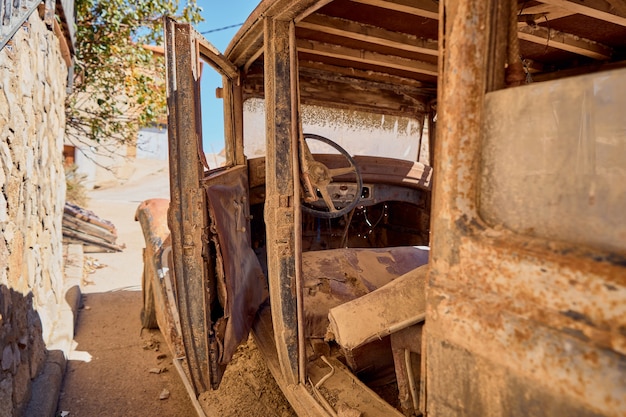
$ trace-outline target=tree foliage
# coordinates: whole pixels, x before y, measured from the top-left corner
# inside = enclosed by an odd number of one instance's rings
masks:
[[[164,120],[166,110],[164,58],[144,46],[162,44],[163,33],[162,28],[163,16],[172,16],[181,21],[196,23],[202,20],[200,15],[201,9],[194,0],[187,0],[181,5],[178,0],[76,0],[76,43],[74,89],[67,102],[67,134],[78,140],[90,139],[99,142],[110,139],[123,143],[134,142],[138,128]]]

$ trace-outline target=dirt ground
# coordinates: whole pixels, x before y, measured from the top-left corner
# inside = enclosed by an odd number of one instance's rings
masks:
[[[219,390],[206,392],[200,396],[200,403],[207,416],[234,417],[244,416],[257,417],[295,417],[296,415],[285,399],[268,369],[251,337],[246,344],[241,345],[227,368]]]
[[[136,171],[123,186],[91,191],[88,208],[101,217],[114,222],[118,231],[118,242],[126,245],[124,252],[85,254],[91,269],[82,286],[83,306],[79,312],[75,340],[75,348],[70,356],[59,402],[57,415],[71,417],[115,416],[123,417],[162,416],[178,417],[202,415],[197,412],[172,362],[173,358],[160,332],[141,330],[140,318],[141,302],[142,251],[145,246],[141,230],[134,218],[135,211],[140,202],[149,198],[169,198],[166,162],[139,161]],[[253,342],[249,341],[239,349],[227,371],[219,390],[202,394],[198,400],[203,412],[208,417],[263,416],[292,417],[294,413],[276,385]]]

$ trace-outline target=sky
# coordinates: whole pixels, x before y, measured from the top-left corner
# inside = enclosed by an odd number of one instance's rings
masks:
[[[205,20],[194,27],[200,32],[214,31],[203,35],[206,39],[223,53],[234,36],[240,28],[242,24],[258,4],[260,0],[233,0],[229,1],[219,0],[198,0],[198,4],[203,8],[202,16]],[[206,66],[203,72],[201,85],[202,95],[203,142],[205,153],[219,153],[223,148],[223,100],[215,98],[215,88],[221,85],[221,78],[213,68]],[[216,31],[212,30],[223,28],[232,25],[239,25],[232,28]]]

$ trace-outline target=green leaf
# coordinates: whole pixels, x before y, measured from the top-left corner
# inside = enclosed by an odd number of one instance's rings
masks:
[[[66,107],[68,131],[79,132],[96,141],[112,138],[124,142],[136,138],[138,126],[144,126],[164,118],[166,114],[166,105],[163,58],[142,47],[142,42],[159,43],[163,37],[161,19],[163,15],[177,15],[178,19],[196,23],[202,20],[200,13],[201,9],[194,0],[185,1],[179,6],[179,0],[75,0],[76,23],[75,90],[68,98]]]

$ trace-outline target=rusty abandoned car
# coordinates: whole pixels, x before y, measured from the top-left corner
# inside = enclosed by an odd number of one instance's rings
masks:
[[[147,242],[144,260],[144,326],[160,326],[173,350],[184,357],[185,370],[196,394],[219,388],[221,377],[238,345],[251,333],[277,382],[298,415],[429,416],[626,416],[626,77],[626,4],[620,0],[549,0],[512,2],[503,0],[264,0],[259,4],[222,55],[188,25],[166,20],[171,201],[148,200],[137,209]],[[218,94],[224,105],[225,164],[207,163],[202,147],[200,75],[215,69],[224,79]]]

